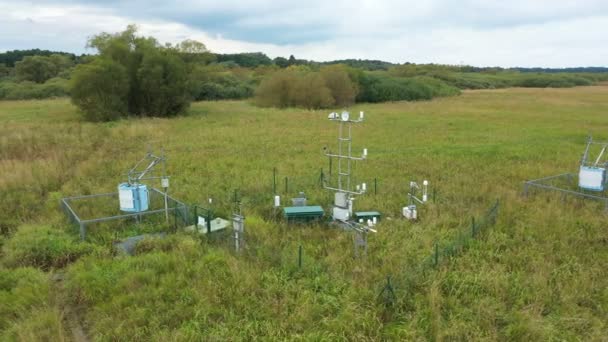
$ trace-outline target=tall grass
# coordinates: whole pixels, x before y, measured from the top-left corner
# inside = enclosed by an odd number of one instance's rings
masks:
[[[279,171],[278,191],[284,202],[304,190],[312,204],[330,205],[332,195],[318,188],[319,169],[328,162],[321,152],[324,145],[334,148],[338,127],[326,119],[326,112],[291,109],[260,109],[242,101],[195,103],[187,116],[170,119],[123,120],[110,124],[80,123],[73,107],[65,100],[0,103],[2,175],[1,221],[5,230],[4,246],[18,247],[17,233],[23,223],[41,222],[76,238],[59,209],[58,199],[70,195],[113,191],[129,167],[144,154],[148,144],[166,149],[172,195],[187,202],[204,204],[212,196],[216,211],[229,214],[233,190],[239,188],[247,221],[246,249],[239,255],[233,253],[229,238],[208,239],[177,233],[165,241],[147,240],[133,257],[115,256],[104,252],[85,255],[67,265],[66,289],[44,290],[69,294],[65,303],[82,311],[88,336],[97,340],[248,340],[252,339],[449,340],[598,340],[604,339],[608,284],[605,221],[599,204],[544,194],[524,198],[520,196],[522,180],[575,170],[588,133],[605,140],[608,86],[565,89],[509,89],[463,92],[461,97],[447,97],[425,102],[399,102],[353,106],[352,111],[366,110],[366,122],[354,129],[354,150],[369,148],[368,161],[356,164],[356,182],[378,180],[378,195],[366,194],[356,201],[357,210],[376,209],[384,214],[377,233],[369,237],[368,257],[354,259],[352,234],[322,225],[292,226],[268,219],[272,200],[272,168]],[[450,240],[472,217],[481,215],[496,197],[501,200],[501,210],[495,228],[419,282],[411,271],[433,251],[434,242]],[[437,191],[437,202],[421,207],[419,223],[406,222],[399,217],[400,208],[405,204],[408,181],[428,179]],[[22,334],[35,333],[38,311],[56,312],[52,302],[40,309],[25,305],[6,317],[4,327],[19,325]],[[377,298],[389,275],[393,275],[398,299],[389,310]],[[101,226],[90,230],[90,242],[107,249],[106,238],[115,228]],[[302,269],[296,263],[300,244],[304,253]],[[289,176],[289,190],[285,192],[281,181]],[[20,268],[10,268],[4,274],[18,274]]]

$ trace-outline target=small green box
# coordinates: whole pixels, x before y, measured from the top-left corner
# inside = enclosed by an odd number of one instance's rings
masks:
[[[321,219],[323,217],[324,213],[323,209],[319,206],[298,206],[294,207],[284,207],[284,216],[288,222],[308,222]]]

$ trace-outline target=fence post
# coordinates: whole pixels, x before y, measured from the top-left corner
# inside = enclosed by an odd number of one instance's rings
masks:
[[[432,198],[434,205],[436,202],[436,190],[437,189],[433,188]]]
[[[277,167],[273,168],[273,194],[277,195],[276,194],[276,168]]]
[[[288,192],[288,178],[286,175],[285,180],[285,194],[289,193]]]
[[[320,186],[323,186],[324,185],[324,181],[325,177],[324,175],[323,168],[320,169],[320,173],[319,180]]]
[[[374,195],[377,195],[377,178],[374,178]]]
[[[80,226],[80,237],[82,241],[85,241],[86,237],[86,225],[81,222],[79,226]]]
[[[299,245],[298,252],[298,267],[301,268],[302,266],[302,245]]]
[[[472,231],[472,238],[475,238],[476,233],[476,229],[475,218],[473,215],[472,219],[472,223],[471,227]]]
[[[177,230],[177,209],[175,209],[173,210],[174,222],[174,229]]]

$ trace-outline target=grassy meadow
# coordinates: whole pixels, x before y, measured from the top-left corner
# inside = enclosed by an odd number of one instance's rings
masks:
[[[352,233],[323,225],[288,226],[272,215],[272,171],[276,166],[282,205],[303,190],[311,203],[329,207],[333,194],[319,188],[320,168],[329,169],[322,147],[337,148],[337,123],[327,121],[328,111],[257,108],[245,101],[196,102],[185,116],[168,119],[132,119],[106,123],[84,123],[68,100],[0,101],[0,340],[209,341],[265,339],[274,340],[515,340],[519,341],[564,340],[603,341],[608,334],[608,235],[603,205],[541,192],[525,198],[521,196],[523,181],[576,170],[589,133],[599,140],[608,140],[608,85],[562,89],[514,88],[463,92],[460,96],[426,101],[355,105],[350,112],[365,111],[366,122],[353,128],[353,151],[369,150],[368,160],[356,164],[355,183],[378,181],[378,193],[369,192],[356,200],[355,210],[377,210],[384,214],[377,233],[369,236],[367,257],[354,258]],[[204,204],[212,196],[216,211],[228,216],[234,189],[239,189],[246,222],[246,251],[234,254],[226,237],[201,238],[178,232],[163,240],[149,239],[140,245],[136,256],[115,255],[110,247],[113,240],[142,232],[168,230],[162,224],[90,226],[87,242],[78,242],[78,229],[69,225],[58,203],[62,197],[114,191],[129,169],[150,147],[167,153],[172,196],[191,204]],[[422,276],[412,271],[432,253],[434,244],[448,241],[469,224],[472,216],[481,216],[497,200],[501,201],[497,223],[460,254]],[[413,223],[400,218],[400,208],[407,204],[408,181],[429,179],[437,200],[419,208],[420,221]],[[397,301],[389,307],[378,297],[390,274]],[[299,245],[303,247],[303,266],[296,265]],[[290,178],[285,192],[284,177]]]

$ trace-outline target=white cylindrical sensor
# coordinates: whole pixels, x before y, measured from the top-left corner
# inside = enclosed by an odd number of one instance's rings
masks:
[[[356,191],[360,191],[360,185],[356,185]]]
[[[377,217],[374,216],[372,219],[373,225],[376,225],[377,223]]]
[[[280,197],[279,195],[275,195],[274,198],[274,207],[280,207]]]
[[[362,190],[365,191],[366,191],[366,183],[362,183]]]
[[[364,148],[363,151],[363,157],[367,157],[368,153],[368,152],[367,148]]]
[[[212,198],[209,198],[208,200],[209,204],[212,204],[212,200],[213,202]]]
[[[427,202],[428,198],[427,194],[423,194],[422,199],[423,202]]]
[[[373,225],[372,220],[370,219],[368,219],[367,222],[368,227],[372,227]]]
[[[363,120],[364,118],[364,112],[362,111],[360,111],[360,120]]]

